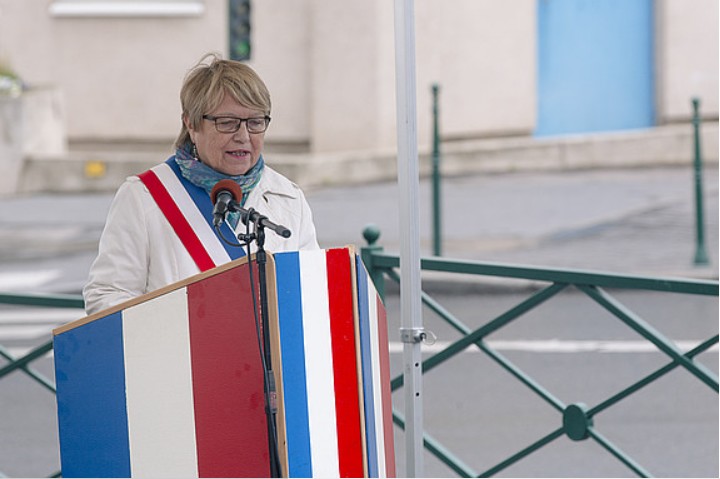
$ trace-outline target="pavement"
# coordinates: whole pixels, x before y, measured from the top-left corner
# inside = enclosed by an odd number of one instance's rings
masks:
[[[694,260],[697,251],[694,171],[689,167],[648,167],[465,175],[443,178],[441,185],[441,256],[461,259],[612,272],[625,274],[718,279],[718,166],[712,163],[703,169],[704,249],[710,263],[698,266]],[[113,193],[72,194],[34,194],[0,198],[0,291],[79,293],[93,258]],[[322,248],[349,245],[365,246],[362,231],[370,223],[382,231],[378,242],[388,253],[398,253],[401,235],[398,216],[399,192],[395,181],[360,185],[306,188]],[[431,187],[427,177],[420,181],[419,211],[421,255],[432,256]]]
[[[718,167],[706,167],[703,172],[705,243],[710,265],[695,266],[694,176],[690,167],[647,167],[586,170],[465,175],[442,180],[442,250],[445,257],[643,275],[718,279]],[[609,319],[603,310],[578,301],[577,295],[562,295],[532,312],[532,320],[517,322],[491,339],[506,344],[502,352],[542,383],[545,389],[562,398],[581,398],[590,405],[606,400],[608,392],[646,375],[649,368],[663,364],[659,355],[626,347],[638,342],[633,330]],[[459,458],[480,471],[557,428],[558,417],[547,413],[547,404],[528,394],[514,378],[488,359],[481,360],[474,349],[453,359],[454,367],[431,372],[423,378],[425,428]],[[86,280],[113,193],[41,194],[0,198],[0,292],[78,293]],[[639,409],[625,406],[597,421],[606,438],[620,438],[623,447],[660,477],[717,477],[717,396],[696,380],[694,386],[675,374],[671,380],[658,381],[651,391],[638,392]],[[4,414],[0,429],[8,439],[0,450],[0,467],[9,477],[39,477],[59,468],[55,397],[36,393],[38,385],[14,374],[0,391]],[[372,222],[382,231],[379,242],[390,254],[399,251],[398,190],[396,183],[372,183],[360,186],[306,189],[322,247],[364,244],[362,229]],[[717,298],[658,297],[651,292],[631,292],[619,299],[653,320],[653,327],[674,339],[698,341],[717,334]],[[556,477],[580,477],[590,471],[602,477],[625,477],[629,472],[602,450],[598,454],[576,442],[572,451],[558,443],[508,469],[513,477],[537,477],[539,473]],[[42,313],[8,308],[0,313],[0,342],[17,357],[47,338],[51,328],[82,316],[79,310],[46,309]],[[526,296],[510,294],[485,295],[481,305],[458,284],[448,280],[444,284],[456,294],[441,303],[474,329]],[[419,205],[421,254],[432,254],[430,183],[421,180]],[[386,302],[390,324],[393,374],[403,369],[398,329],[400,298],[389,294]],[[439,337],[438,349],[458,334],[431,314],[424,324]],[[426,454],[425,473],[430,477],[447,476],[450,470]],[[590,357],[582,345],[614,345],[627,348]],[[397,473],[402,477],[404,460],[403,435],[396,429]],[[33,366],[51,377],[52,359],[44,357]],[[717,352],[700,358],[717,374]],[[441,281],[430,281],[431,287],[443,286]]]

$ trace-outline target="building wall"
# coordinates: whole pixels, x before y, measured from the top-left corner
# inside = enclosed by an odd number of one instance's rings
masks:
[[[216,50],[225,44],[227,32],[223,2],[206,2],[206,14],[200,17],[138,18],[94,18],[54,17],[49,14],[47,0],[29,0],[25,1],[1,0],[0,5],[0,58],[6,59],[29,84],[53,84],[61,87],[67,107],[67,128],[69,137],[76,139],[131,140],[173,139],[180,127],[179,89],[185,72],[204,52]]]
[[[313,151],[327,151],[392,148],[395,144],[395,50],[393,1],[381,0],[326,2],[319,0],[301,0],[277,17],[275,13],[284,9],[277,0],[253,3],[257,65],[264,74],[282,112],[295,122],[302,122],[302,112],[307,113],[306,124],[273,131],[273,136],[302,141],[306,134]],[[431,84],[438,83],[441,89],[443,131],[448,138],[491,136],[501,134],[527,134],[532,131],[535,119],[535,0],[517,0],[513,2],[478,2],[474,0],[446,0],[442,2],[417,2],[415,6],[418,136],[421,143],[430,142],[431,107]],[[291,40],[272,41],[283,31]]]
[[[273,107],[271,130],[268,134],[268,140],[308,148],[311,136],[312,98],[311,92],[313,76],[312,53],[312,0],[264,0],[252,3],[252,59],[251,64],[263,78],[271,92]]]
[[[373,0],[362,2],[328,2],[321,0],[312,0],[312,61],[312,84],[311,93],[313,110],[310,118],[313,151],[372,149],[378,146],[378,135],[386,125],[387,117],[381,114],[383,107],[380,103],[380,93],[394,81],[392,77],[380,76],[379,72],[388,56],[387,44],[383,39],[383,5],[392,7],[392,3]]]
[[[658,68],[658,122],[662,124],[686,120],[692,115],[691,98],[697,95],[701,100],[701,113],[705,117],[718,119],[718,89],[719,54],[718,21],[719,13],[717,0],[656,0],[658,39],[656,52]]]
[[[173,141],[180,124],[179,90],[185,73],[206,51],[227,52],[227,2],[219,0],[204,0],[205,11],[201,16],[154,18],[57,18],[48,13],[49,0],[0,0],[0,60],[8,63],[31,85],[51,84],[59,86],[65,99],[67,131],[71,140],[125,141]],[[340,3],[317,0],[255,0],[253,6],[253,50],[251,63],[267,82],[273,97],[273,120],[267,143],[288,145],[296,149],[317,152],[390,149],[395,147],[395,61],[393,1],[387,0],[346,0]],[[437,82],[440,86],[442,132],[447,139],[531,134],[536,121],[536,0],[514,0],[510,2],[468,0],[415,1],[418,135],[421,146],[429,144],[431,125],[431,84]],[[718,0],[657,0],[658,116],[659,124],[689,118],[689,98],[697,94],[703,99],[703,115],[718,118]]]
[[[513,134],[530,134],[534,127],[536,112],[536,0],[517,0],[510,2],[487,2],[472,0],[451,0],[444,2],[417,2],[418,111],[421,117],[430,113],[430,84],[436,81],[441,86],[442,126],[444,134],[451,138]],[[429,130],[429,120],[420,122]]]

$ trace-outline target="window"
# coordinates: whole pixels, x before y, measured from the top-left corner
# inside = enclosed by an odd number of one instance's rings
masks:
[[[49,8],[50,14],[57,17],[160,17],[197,16],[203,14],[205,9],[204,0],[155,0],[151,1],[133,0],[53,0]]]

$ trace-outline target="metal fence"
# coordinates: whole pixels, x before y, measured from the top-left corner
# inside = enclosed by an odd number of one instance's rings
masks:
[[[657,291],[672,294],[718,296],[718,281],[658,278],[608,274],[562,269],[539,268],[447,259],[433,258],[421,260],[421,269],[428,271],[532,280],[548,283],[529,297],[480,327],[472,330],[423,291],[422,295],[423,303],[462,335],[460,339],[423,361],[423,373],[441,365],[470,346],[478,348],[556,410],[562,419],[560,427],[549,432],[543,437],[487,470],[475,471],[427,433],[423,434],[426,449],[462,477],[488,477],[496,474],[542,447],[565,435],[574,441],[592,439],[639,476],[652,477],[649,472],[604,436],[593,423],[593,417],[677,368],[682,368],[717,393],[718,377],[693,359],[718,343],[718,335],[708,338],[690,351],[683,352],[670,340],[654,329],[652,325],[614,298],[606,289]],[[509,324],[522,315],[571,287],[579,290],[656,347],[667,356],[668,363],[629,386],[591,407],[580,403],[565,404],[500,353],[489,346],[485,339],[488,335]],[[380,293],[384,295],[384,283],[386,278],[399,282],[399,257],[382,253],[382,248],[375,244],[379,235],[377,231],[366,230],[364,234],[370,245],[362,249],[362,258]],[[0,380],[14,372],[26,374],[51,393],[55,393],[55,383],[31,367],[34,361],[43,357],[53,349],[50,341],[34,348],[20,357],[16,357],[0,345],[0,354],[7,361],[0,369]],[[83,308],[82,297],[73,295],[0,294],[0,304],[40,307],[67,308]],[[403,376],[392,379],[392,390],[403,387]],[[394,422],[404,428],[404,418],[394,410]],[[61,476],[59,470],[49,477]]]
[[[18,358],[14,355],[0,343],[0,354],[7,362],[0,367],[0,387],[2,387],[2,379],[13,373],[24,373],[34,380],[43,388],[51,393],[56,394],[55,382],[32,367],[33,362],[42,358],[52,351],[53,345],[51,340],[35,347]],[[82,297],[78,295],[18,294],[0,293],[0,304],[35,307],[60,308],[83,308],[84,303]],[[59,470],[47,476],[50,477],[60,477],[61,473]],[[2,471],[0,464],[0,476],[4,477]]]
[[[439,366],[471,346],[475,346],[557,411],[561,419],[561,426],[548,432],[545,436],[483,472],[474,470],[429,434],[424,433],[424,445],[427,450],[461,477],[491,477],[560,437],[566,436],[575,441],[593,440],[640,477],[652,477],[650,472],[603,435],[593,422],[595,416],[677,368],[682,368],[717,393],[719,380],[716,375],[694,359],[718,343],[718,334],[708,338],[691,350],[684,352],[649,323],[616,299],[606,289],[652,291],[675,294],[718,296],[718,281],[658,278],[610,274],[573,270],[530,267],[436,258],[423,258],[420,269],[427,271],[531,280],[547,284],[523,301],[473,331],[426,293],[422,292],[423,303],[463,336],[439,352],[422,361],[423,374]],[[667,364],[591,407],[581,403],[565,404],[534,379],[485,342],[486,337],[569,288],[576,288],[642,337],[650,342],[668,358]],[[399,283],[399,256],[385,254],[376,242],[380,232],[367,228],[364,234],[369,245],[362,249],[363,260],[379,292],[385,292],[385,278]],[[392,379],[393,392],[403,386],[403,375]],[[404,417],[394,409],[394,422],[404,428]],[[707,318],[714,322],[718,318]]]

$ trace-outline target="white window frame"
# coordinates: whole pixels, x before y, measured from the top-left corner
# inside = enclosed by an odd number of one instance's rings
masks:
[[[204,0],[144,1],[138,0],[55,0],[49,6],[50,14],[55,17],[190,17],[202,15],[205,11]]]

